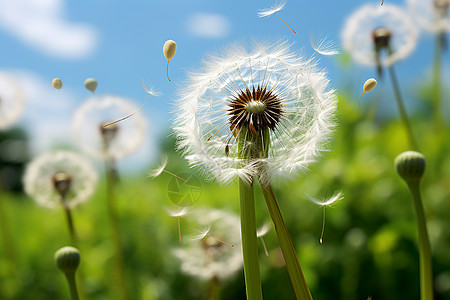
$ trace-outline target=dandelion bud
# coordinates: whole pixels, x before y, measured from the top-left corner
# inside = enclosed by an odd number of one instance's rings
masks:
[[[75,273],[80,263],[80,254],[79,250],[73,247],[67,246],[56,251],[54,256],[55,262],[60,270],[66,274],[69,273]]]
[[[360,102],[362,97],[365,93],[369,92],[376,86],[377,82],[374,78],[367,79],[363,86],[363,93],[360,97],[359,100],[358,105],[360,105]]]
[[[61,89],[62,85],[62,80],[59,78],[54,78],[52,81],[52,87],[55,89]]]
[[[424,173],[426,164],[425,157],[421,153],[413,151],[407,151],[402,153],[395,158],[394,164],[396,168],[398,174],[407,182],[415,181],[419,181]]]
[[[169,61],[174,57],[176,50],[177,46],[175,41],[171,40],[167,40],[164,44],[163,48],[163,52],[166,59],[167,59],[167,63],[166,72],[168,80],[171,81],[168,74],[168,69]]]
[[[87,78],[84,83],[85,88],[94,93],[98,85],[98,83],[96,79],[92,78]]]

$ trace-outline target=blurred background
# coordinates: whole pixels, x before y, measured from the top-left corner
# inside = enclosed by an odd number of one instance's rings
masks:
[[[50,150],[65,149],[81,152],[73,136],[74,112],[91,98],[112,95],[128,99],[138,108],[148,96],[141,83],[161,93],[156,97],[151,97],[140,113],[146,119],[144,140],[135,152],[116,161],[120,180],[116,186],[117,214],[124,255],[126,282],[132,299],[208,299],[210,282],[185,274],[171,249],[179,248],[177,219],[166,212],[171,205],[170,184],[173,177],[165,173],[154,179],[147,178],[148,171],[156,166],[162,153],[169,155],[167,169],[177,174],[193,174],[198,177],[202,191],[194,206],[214,208],[239,213],[238,185],[223,186],[204,180],[175,150],[175,140],[170,128],[173,117],[171,113],[178,92],[186,82],[188,72],[198,70],[203,58],[232,44],[251,40],[273,42],[286,39],[307,58],[313,54],[309,39],[325,37],[341,48],[341,32],[347,18],[362,5],[362,1],[288,1],[279,14],[298,33],[294,34],[275,16],[259,18],[257,12],[273,5],[273,1],[133,1],[0,0],[0,71],[14,79],[24,98],[23,113],[16,123],[0,130],[0,171],[1,225],[8,228],[10,240],[2,239],[0,246],[0,299],[66,299],[68,295],[66,284],[53,262],[53,251],[70,243],[63,212],[40,207],[23,192],[22,179],[25,166],[31,159]],[[340,55],[320,58],[319,67],[325,69],[339,100],[337,117],[338,125],[328,152],[300,179],[276,187],[276,193],[314,299],[419,299],[419,272],[416,223],[413,203],[405,184],[397,175],[393,166],[394,157],[409,147],[395,104],[393,91],[387,75],[370,94],[364,95],[361,106],[357,104],[365,80],[377,76],[375,67],[360,66],[343,48]],[[400,87],[421,152],[427,157],[427,169],[422,185],[423,198],[432,248],[436,299],[450,299],[450,211],[449,101],[450,60],[448,50],[442,54],[442,114],[445,118],[440,131],[433,127],[432,98],[433,92],[432,71],[435,52],[435,35],[419,28],[418,44],[410,55],[395,65]],[[114,254],[106,211],[106,179],[102,163],[92,160],[100,176],[95,195],[86,203],[72,210],[79,234],[85,289],[89,299],[119,299],[114,278]],[[261,270],[265,299],[294,299],[287,273],[280,262],[276,236],[272,229],[264,236],[269,256],[260,248]],[[337,190],[343,190],[344,199],[326,210],[326,225],[323,245],[319,243],[323,209],[307,199],[306,193],[326,198]],[[242,270],[221,284],[220,293],[223,299],[244,299],[245,293]],[[167,81],[163,44],[168,38],[177,42],[177,51],[169,66],[171,82]],[[260,225],[269,219],[262,195],[257,191],[257,217]],[[82,85],[89,76],[98,80],[95,96]],[[60,77],[64,86],[59,90],[52,88],[51,80]],[[394,3],[408,12],[406,1],[385,1],[385,5]],[[182,221],[182,232],[190,233],[191,225]]]

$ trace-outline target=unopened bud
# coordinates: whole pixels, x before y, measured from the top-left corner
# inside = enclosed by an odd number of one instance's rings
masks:
[[[394,164],[396,168],[398,174],[407,182],[416,181],[420,180],[425,170],[426,162],[424,155],[418,152],[412,151],[407,151],[402,153],[395,158]]]
[[[67,246],[56,251],[54,256],[55,262],[60,270],[65,273],[75,273],[80,263],[80,254],[79,250],[73,247]]]

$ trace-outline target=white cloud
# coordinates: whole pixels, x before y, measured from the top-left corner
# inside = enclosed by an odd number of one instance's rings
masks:
[[[64,0],[0,0],[0,26],[24,42],[48,54],[58,56],[62,58],[81,58],[91,53],[97,45],[97,33],[91,26],[80,24],[74,24],[65,19],[64,10]]]
[[[222,38],[226,36],[229,32],[231,27],[230,21],[225,17],[221,15],[217,14],[203,13],[197,13],[190,16],[187,21],[187,28],[190,34],[201,37],[212,38]]]

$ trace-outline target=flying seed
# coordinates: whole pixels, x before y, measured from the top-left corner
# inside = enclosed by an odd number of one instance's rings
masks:
[[[176,51],[177,45],[175,41],[171,40],[168,40],[164,43],[163,50],[164,55],[167,60],[166,72],[168,81],[171,81],[168,74],[168,70],[169,62],[174,56]]]
[[[377,82],[374,78],[367,79],[363,86],[363,93],[360,97],[358,103],[359,106],[361,101],[362,97],[365,93],[369,92],[376,86]]]
[[[62,85],[62,80],[59,78],[54,78],[52,81],[52,87],[55,89],[61,89]]]
[[[95,92],[98,84],[97,80],[93,78],[87,78],[84,83],[85,88],[92,92],[93,93]]]

